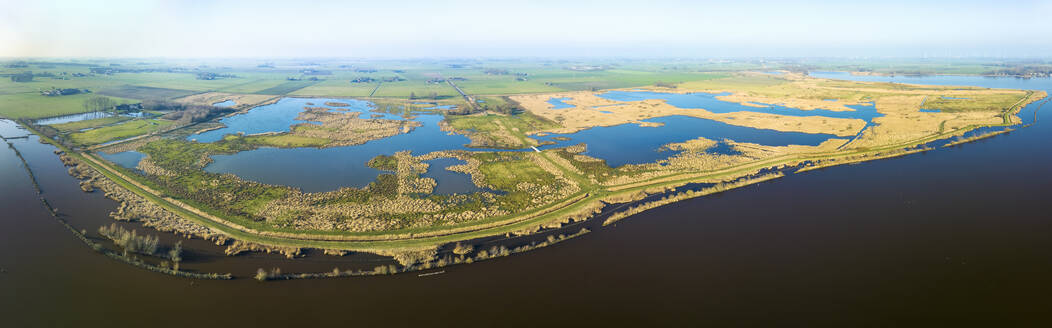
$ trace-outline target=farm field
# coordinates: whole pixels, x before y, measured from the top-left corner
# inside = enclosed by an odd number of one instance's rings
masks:
[[[69,135],[70,139],[76,144],[84,146],[94,145],[144,134],[157,131],[174,123],[166,120],[147,119],[145,120],[134,120],[114,125],[81,132],[73,133]]]

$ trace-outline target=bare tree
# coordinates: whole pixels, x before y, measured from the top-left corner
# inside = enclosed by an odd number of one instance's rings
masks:
[[[106,111],[111,109],[117,105],[115,101],[107,97],[100,96],[96,96],[88,99],[84,101],[83,106],[86,110],[91,111]]]

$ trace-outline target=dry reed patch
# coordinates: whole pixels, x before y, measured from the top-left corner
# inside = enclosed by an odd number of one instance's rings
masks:
[[[259,105],[276,98],[271,95],[241,94],[214,92],[197,94],[175,99],[176,101],[185,103],[210,106],[214,104],[228,100],[235,100],[235,108],[247,108]]]

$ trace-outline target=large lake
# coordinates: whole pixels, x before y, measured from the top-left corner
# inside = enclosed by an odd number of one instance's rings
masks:
[[[651,210],[574,240],[521,255],[442,269],[446,273],[422,278],[415,274],[347,279],[260,283],[246,278],[232,281],[191,281],[144,271],[96,254],[76,240],[43,209],[20,162],[9,147],[0,147],[0,241],[0,310],[6,327],[112,325],[115,319],[128,326],[273,325],[442,325],[470,320],[480,325],[514,325],[519,317],[528,315],[535,325],[593,325],[601,321],[637,326],[757,325],[762,326],[857,326],[859,322],[880,326],[899,326],[905,323],[964,326],[1021,323],[1041,325],[1052,305],[1052,251],[1048,199],[1052,186],[1052,107],[1033,112],[1036,103],[1023,112],[1038,121],[1034,126],[978,142],[905,157],[818,170]],[[46,197],[74,227],[91,232],[112,221],[107,215],[116,205],[98,193],[84,194],[55,156],[52,148],[31,138],[10,140],[33,168]],[[278,255],[223,256],[222,248],[199,240],[185,240],[187,269],[251,275],[258,267],[323,271],[376,265],[383,259],[361,255],[308,257],[289,261]],[[833,78],[886,79],[894,82],[1022,88],[1052,91],[1052,80],[968,77],[855,77],[844,74]],[[0,136],[25,135],[9,121],[0,121]],[[180,238],[150,230],[166,243]]]

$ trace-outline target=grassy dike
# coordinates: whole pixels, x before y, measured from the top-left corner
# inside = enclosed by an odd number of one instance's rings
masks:
[[[160,193],[151,189],[138,180],[121,173],[109,164],[88,153],[73,152],[30,127],[28,129],[73,157],[89,165],[114,182],[182,217],[227,235],[234,239],[270,246],[312,248],[382,253],[426,249],[460,241],[506,234],[524,234],[543,227],[589,217],[606,203],[624,202],[625,196],[653,190],[667,189],[693,182],[721,180],[725,181],[748,175],[763,169],[798,164],[806,161],[827,162],[829,166],[902,155],[923,144],[984,126],[1012,126],[1011,114],[1020,110],[1033,94],[1029,94],[1004,113],[1004,123],[995,125],[972,126],[940,133],[911,141],[872,149],[836,152],[785,155],[716,171],[675,174],[629,184],[604,187],[592,184],[582,177],[551,161],[581,185],[581,191],[548,206],[521,213],[457,225],[368,233],[283,231],[258,225],[250,227],[215,216],[178,200],[162,197]],[[542,153],[546,160],[550,154]]]

